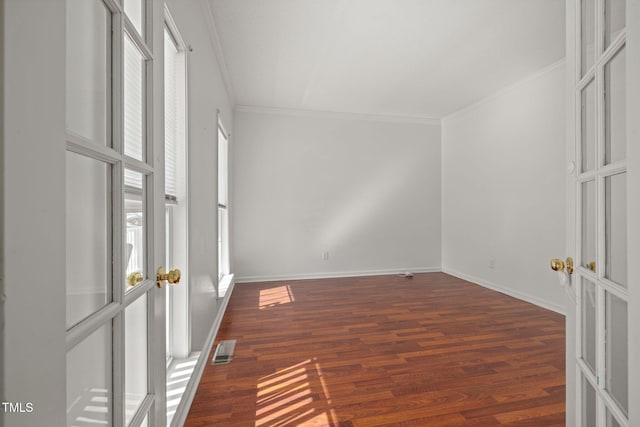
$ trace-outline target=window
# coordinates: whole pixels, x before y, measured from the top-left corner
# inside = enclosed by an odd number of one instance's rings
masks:
[[[178,266],[181,270],[181,285],[176,287],[165,285],[166,297],[166,347],[167,365],[174,357],[179,359],[187,356],[189,352],[188,339],[188,293],[187,220],[188,216],[187,209],[188,190],[187,183],[187,143],[186,120],[186,48],[170,15],[166,10],[165,17],[164,40],[164,60],[165,148],[165,219],[166,269],[172,269]]]
[[[229,265],[228,225],[228,135],[220,123],[218,129],[218,275],[220,280],[230,272]],[[224,289],[219,289],[219,296],[224,293]]]
[[[177,95],[176,66],[178,51],[174,38],[169,29],[165,26],[164,33],[164,82],[165,128],[165,228],[166,267],[174,266],[173,245],[174,241],[173,234],[174,230],[173,219],[173,206],[178,204],[176,192],[176,155],[178,139],[177,124]],[[172,331],[173,319],[173,291],[171,287],[166,286],[166,304],[165,308],[166,318],[165,326],[167,363],[170,364],[173,354],[173,335]]]
[[[165,193],[165,227],[166,269],[181,268],[180,286],[165,285],[165,304],[166,373],[167,425],[170,425],[182,398],[184,387],[189,380],[183,367],[191,352],[190,341],[188,239],[188,173],[187,102],[187,61],[188,49],[181,36],[167,6],[165,6],[164,51],[164,73]]]

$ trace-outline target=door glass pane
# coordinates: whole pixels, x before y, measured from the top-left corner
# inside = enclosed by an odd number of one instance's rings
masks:
[[[145,17],[144,5],[145,1],[143,0],[124,0],[124,7],[125,13],[136,29],[141,36],[144,35],[143,30],[144,17]]]
[[[147,335],[147,295],[145,294],[125,308],[125,416],[127,425],[128,425],[142,402],[146,396],[148,391],[147,378],[148,380]]]
[[[67,0],[66,51],[66,129],[97,143],[111,145],[110,137],[111,49],[111,15],[101,0]]]
[[[606,427],[621,427],[621,426],[614,417],[608,409],[607,412]]]
[[[144,97],[145,93],[144,86],[145,81],[144,74],[144,59],[141,53],[134,45],[127,35],[124,39],[124,152],[125,154],[138,160],[144,160],[145,123],[144,118]]]
[[[172,329],[173,321],[172,317],[173,299],[173,288],[169,286],[165,286],[166,291],[165,296],[166,296],[165,303],[165,314],[166,312],[165,321],[165,342],[166,360],[169,361],[173,357],[172,346]]]
[[[112,348],[111,323],[108,323],[97,330],[87,338],[72,349],[67,354],[66,374],[67,378],[66,390],[67,394],[67,426],[106,425],[112,425],[112,385],[111,381],[112,375]]]
[[[606,259],[605,270],[605,276],[611,280],[625,287],[627,286],[627,227],[626,204],[627,187],[626,182],[626,173],[622,173],[611,176],[605,178],[605,238],[606,242],[605,251]]]
[[[172,318],[173,296],[173,287],[169,286],[165,286],[165,337],[166,341],[165,343],[166,357],[168,361],[172,356],[172,328],[173,322]],[[174,265],[173,258],[173,251],[172,220],[173,222],[172,208],[168,205],[165,209],[165,265],[170,266]]]
[[[621,30],[625,27],[626,13],[626,0],[605,0],[605,48],[609,46],[613,40],[617,37]]]
[[[596,393],[594,389],[589,382],[583,375],[582,380],[582,427],[596,427]]]
[[[581,210],[582,226],[582,254],[581,265],[595,272],[595,256],[596,216],[596,191],[595,181],[588,181],[582,184],[582,190],[581,194],[582,198]]]
[[[66,156],[66,261],[67,265],[66,302],[66,327],[70,327],[96,311],[111,301],[110,295],[111,271],[110,267],[112,258],[110,233],[111,213],[111,192],[110,185],[111,168],[109,164],[67,151]]]
[[[595,53],[595,0],[581,0],[581,76],[585,75],[586,73],[594,63]]]
[[[595,375],[596,343],[596,301],[595,284],[583,278],[582,280],[581,303],[582,330],[581,335],[582,344],[581,353],[583,359]]]
[[[606,293],[606,322],[605,326],[606,346],[606,388],[613,398],[620,406],[625,415],[628,415],[628,350],[627,303],[613,294]]]
[[[581,171],[584,172],[595,169],[595,124],[596,120],[595,115],[595,85],[593,80],[582,90],[581,97]]]
[[[605,163],[609,164],[626,158],[626,74],[625,69],[626,65],[625,48],[622,48],[605,66]]]
[[[125,170],[125,215],[126,223],[125,268],[128,279],[132,273],[140,273],[143,278],[146,278],[145,263],[146,230],[144,204],[144,175],[140,173],[129,170]],[[130,290],[133,285],[133,282],[128,282]]]

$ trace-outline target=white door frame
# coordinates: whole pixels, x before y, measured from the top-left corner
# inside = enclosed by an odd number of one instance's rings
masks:
[[[0,378],[4,377],[4,315],[4,304],[5,300],[4,281],[4,184],[4,174],[0,174]],[[4,92],[4,80],[0,78],[0,165],[4,166]],[[0,31],[0,76],[4,76],[4,31]],[[4,23],[4,0],[0,0],[0,23]],[[4,401],[4,393],[3,382],[0,380],[0,401]],[[4,417],[3,411],[0,414],[0,425],[4,425],[3,419]]]
[[[154,52],[153,70],[151,70],[153,86],[151,95],[154,99],[152,111],[153,111],[151,131],[153,141],[162,141],[161,147],[164,147],[164,59],[163,51],[164,41],[164,0],[147,0],[152,14],[148,17],[151,21],[153,30],[152,45]],[[155,394],[155,403],[152,411],[155,419],[155,425],[162,426],[166,425],[166,354],[165,315],[166,299],[165,292],[155,292],[153,313],[155,317],[151,323],[155,326],[148,347],[150,354],[156,359],[152,366],[156,370],[151,374],[154,385],[152,389]],[[153,235],[157,241],[153,246],[154,252],[155,268],[165,264],[165,202],[164,179],[164,149],[155,151],[153,161],[156,166],[157,179],[154,191],[154,208]],[[175,266],[165,266],[168,271]],[[156,289],[156,291],[164,291],[164,289]]]
[[[640,424],[640,271],[637,267],[637,262],[640,258],[640,206],[640,56],[640,0],[627,0],[627,118],[628,194],[628,257],[630,261],[629,278],[629,374],[630,381],[629,396],[630,407],[629,411],[630,425],[636,426]]]

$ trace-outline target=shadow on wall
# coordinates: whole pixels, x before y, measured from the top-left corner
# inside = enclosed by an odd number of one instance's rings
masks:
[[[354,192],[349,202],[343,204],[340,209],[332,217],[328,218],[324,227],[319,234],[320,247],[329,247],[340,241],[348,241],[352,235],[357,233],[359,229],[367,228],[373,213],[384,207],[401,188],[405,187],[416,165],[401,161],[397,161],[389,164],[386,168],[370,180],[366,188],[359,188],[357,192]]]

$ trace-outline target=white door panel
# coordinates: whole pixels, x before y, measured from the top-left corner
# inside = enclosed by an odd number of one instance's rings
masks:
[[[578,167],[570,169],[567,185],[567,249],[577,262],[570,293],[577,305],[570,307],[567,320],[567,426],[636,426],[640,420],[634,408],[640,403],[634,393],[640,380],[636,374],[638,346],[633,337],[638,334],[637,311],[638,274],[628,261],[640,237],[632,231],[638,227],[639,214],[634,216],[633,198],[640,190],[640,182],[635,178],[640,161],[633,149],[634,124],[627,121],[633,111],[637,112],[637,92],[629,91],[629,76],[638,76],[638,63],[630,65],[627,58],[634,49],[639,50],[630,37],[639,30],[640,20],[630,19],[638,1],[610,0],[567,0],[567,48],[568,92],[573,103],[568,109],[567,159]]]
[[[162,393],[157,390],[164,383],[155,379],[162,371],[155,366],[165,362],[153,348],[157,329],[164,329],[162,308],[157,315],[155,300],[165,295],[155,289],[155,272],[161,261],[155,255],[164,252],[163,217],[155,215],[163,195],[162,156],[154,157],[154,153],[163,153],[163,139],[154,133],[153,120],[163,104],[155,102],[153,35],[153,3],[149,1],[127,2],[123,5],[104,0],[68,0],[67,9],[67,145],[67,269],[78,273],[67,278],[67,383],[75,387],[67,392],[67,426],[90,422],[138,426],[145,418],[156,424],[162,424]]]
[[[1,25],[3,44],[3,80],[10,89],[3,92],[3,195],[3,241],[6,288],[7,300],[3,341],[2,401],[20,404],[30,411],[3,413],[3,426],[71,425],[93,421],[116,425],[162,425],[164,421],[164,293],[156,289],[155,270],[164,262],[162,78],[162,53],[163,3],[157,0],[126,1],[116,0],[61,0],[35,1],[10,0],[3,2],[5,9]],[[126,284],[126,269],[139,268],[143,279],[131,288]],[[137,178],[137,188],[126,179]],[[131,60],[125,59],[125,44]],[[124,5],[132,16],[124,15]]]

